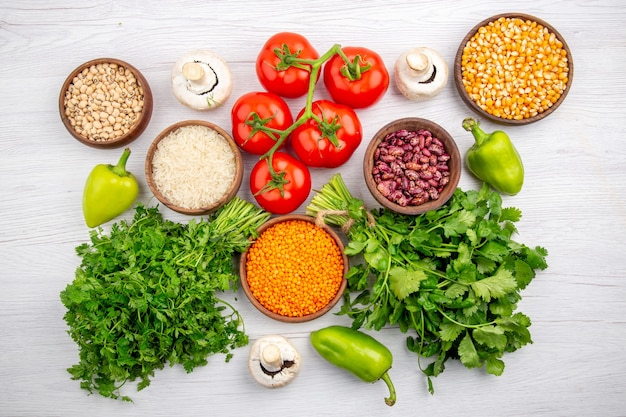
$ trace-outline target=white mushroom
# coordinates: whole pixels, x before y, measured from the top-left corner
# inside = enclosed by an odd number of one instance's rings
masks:
[[[223,59],[214,53],[206,50],[194,50],[179,58],[172,69],[171,76],[173,92],[178,101],[184,105],[196,110],[209,110],[219,107],[229,98],[232,91],[233,79],[229,66]]]
[[[290,342],[282,336],[278,335],[269,335],[257,339],[250,348],[248,368],[250,373],[257,382],[269,388],[281,387],[289,383],[296,377],[300,370],[301,366],[301,359],[300,355]]]
[[[448,67],[442,56],[436,51],[427,47],[418,47],[405,51],[397,60],[394,69],[394,73],[396,85],[401,93],[410,100],[424,100],[435,96],[444,88],[447,83],[448,77]]]

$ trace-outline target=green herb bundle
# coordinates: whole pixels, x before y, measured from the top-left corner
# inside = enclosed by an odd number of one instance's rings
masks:
[[[431,377],[440,375],[448,358],[458,359],[468,368],[484,367],[489,374],[501,375],[504,369],[503,355],[532,342],[529,330],[530,318],[515,309],[521,298],[520,293],[536,275],[536,270],[547,268],[547,251],[541,247],[530,248],[511,239],[517,231],[514,225],[522,216],[518,208],[503,208],[501,196],[486,184],[478,191],[457,189],[449,201],[438,209],[416,216],[398,214],[384,208],[368,211],[361,201],[351,195],[340,175],[336,174],[313,198],[306,213],[321,218],[328,224],[343,227],[349,240],[345,252],[350,256],[362,255],[364,261],[352,266],[348,274],[348,286],[340,313],[353,319],[352,328],[364,327],[377,330],[387,325],[397,325],[404,334],[411,329],[416,334],[407,336],[407,348],[421,357],[436,357],[427,367],[419,366],[427,377],[429,392],[434,393]]]
[[[235,308],[218,297],[217,293],[238,288],[232,257],[248,248],[250,236],[256,236],[256,229],[270,217],[268,213],[249,203],[236,197],[212,215],[197,221],[193,219],[186,224],[164,220],[157,207],[148,208],[138,204],[132,222],[123,221],[113,224],[107,236],[100,227],[91,231],[90,241],[75,248],[82,261],[76,272],[74,281],[61,292],[60,297],[67,310],[64,318],[69,327],[68,333],[78,345],[80,362],[67,370],[74,380],[81,380],[81,388],[109,397],[130,400],[129,396],[121,396],[120,389],[125,382],[139,379],[137,391],[147,387],[155,370],[162,369],[167,362],[172,366],[180,363],[187,372],[206,364],[209,354],[224,353],[228,362],[234,349],[248,344],[242,320]]]

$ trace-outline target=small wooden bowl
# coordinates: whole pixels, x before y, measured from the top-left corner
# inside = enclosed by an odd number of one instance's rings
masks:
[[[278,321],[290,323],[306,322],[322,316],[332,309],[339,301],[342,297],[347,285],[346,275],[348,271],[349,267],[348,259],[344,252],[344,245],[342,241],[335,231],[326,225],[320,227],[331,236],[336,243],[342,255],[344,268],[342,281],[335,296],[326,306],[312,314],[296,317],[291,317],[278,314],[266,308],[256,299],[251,290],[247,278],[247,274],[246,263],[249,250],[247,250],[241,254],[239,268],[241,283],[244,292],[254,307],[267,316]],[[293,220],[300,220],[309,222],[315,225],[315,219],[309,216],[294,214],[289,214],[272,218],[263,224],[258,230],[260,236],[266,230],[278,223]]]
[[[558,31],[548,23],[536,17],[527,14],[519,13],[503,13],[488,18],[479,23],[471,29],[462,41],[457,51],[454,62],[454,79],[457,90],[463,102],[481,117],[498,123],[510,125],[523,125],[533,123],[543,119],[550,115],[562,104],[571,88],[574,72],[574,66],[571,52],[564,39]],[[527,21],[531,21],[543,26],[558,39],[562,44],[562,48],[567,52],[568,74],[568,79],[564,89],[559,98],[552,106],[538,113],[534,116],[521,119],[511,119],[491,114],[485,110],[472,98],[468,94],[463,83],[463,54],[468,42],[478,31],[482,27],[501,18],[519,18]]]
[[[364,179],[369,190],[378,203],[391,210],[402,214],[417,215],[436,209],[446,203],[456,190],[460,177],[462,165],[462,159],[455,141],[449,133],[441,126],[431,121],[420,118],[404,118],[390,122],[379,130],[373,137],[366,149],[363,164]],[[418,131],[423,129],[428,130],[432,135],[443,142],[446,153],[451,156],[447,163],[450,174],[449,181],[443,188],[436,200],[430,200],[420,205],[412,205],[402,206],[391,201],[380,192],[374,179],[372,173],[374,166],[374,155],[379,145],[388,134],[401,130]]]
[[[145,174],[148,185],[155,197],[163,204],[169,208],[180,213],[188,215],[201,215],[211,213],[215,211],[230,201],[238,193],[243,177],[243,159],[240,150],[228,132],[213,123],[201,120],[187,120],[173,124],[162,131],[155,139],[150,146],[147,152],[145,162]],[[188,208],[179,206],[169,200],[159,189],[154,180],[153,173],[153,159],[158,147],[159,143],[171,133],[182,127],[196,125],[203,126],[214,130],[226,140],[235,158],[235,176],[230,186],[222,197],[212,204],[201,208]]]
[[[153,96],[149,84],[140,71],[131,65],[121,60],[113,58],[100,58],[85,62],[72,71],[65,81],[61,89],[58,103],[61,120],[70,134],[80,142],[86,145],[97,148],[115,148],[127,145],[141,135],[149,123],[152,115],[153,105]],[[92,117],[95,112],[101,112],[113,116],[109,111],[117,109],[122,114],[113,117],[123,117],[124,109],[129,109],[132,105],[132,99],[127,103],[125,98],[119,98],[113,97],[113,93],[104,92],[103,97],[97,99],[95,91],[92,95],[87,94],[83,98],[73,97],[70,88],[79,80],[83,83],[84,73],[92,67],[107,64],[114,64],[118,68],[123,68],[130,71],[133,75],[142,92],[137,100],[144,103],[139,118],[134,120],[128,131],[120,136],[110,137],[105,139],[100,137],[100,133],[81,133],[76,129],[77,119],[72,115],[68,114],[66,99],[76,98],[77,102],[83,102],[84,115],[80,116],[87,122],[87,112]],[[108,77],[107,83],[121,88],[117,93],[125,96],[130,90],[119,86],[123,81],[119,78],[122,74],[111,73]],[[134,88],[131,93],[135,96],[136,92]],[[113,122],[113,129],[117,122]],[[74,108],[79,105],[75,103]],[[81,126],[83,122],[78,122]]]

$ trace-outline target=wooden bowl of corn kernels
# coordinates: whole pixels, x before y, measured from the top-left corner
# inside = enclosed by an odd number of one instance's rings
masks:
[[[454,78],[456,87],[462,99],[471,109],[484,118],[500,123],[514,125],[528,124],[541,120],[551,114],[561,105],[570,89],[573,77],[573,63],[571,52],[564,39],[549,23],[530,15],[519,13],[506,13],[496,15],[482,21],[472,28],[462,41],[457,51],[454,64]]]
[[[259,234],[252,244],[240,257],[239,270],[242,288],[250,302],[263,314],[278,321],[289,323],[295,323],[313,320],[329,312],[342,297],[347,285],[346,276],[349,266],[343,243],[333,229],[326,225],[317,225],[314,218],[305,215],[289,214],[275,217],[269,220],[258,229]]]
[[[84,63],[73,70],[66,79],[61,89],[59,100],[59,110],[62,121],[69,133],[81,143],[97,148],[113,148],[127,145],[141,135],[149,123],[152,114],[153,96],[147,81],[138,69],[123,61],[112,58],[98,58]]]

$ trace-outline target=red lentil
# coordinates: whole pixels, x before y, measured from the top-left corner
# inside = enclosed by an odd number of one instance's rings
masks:
[[[300,317],[317,312],[326,306],[336,295],[343,278],[344,268],[342,253],[332,236],[313,223],[302,220],[288,220],[276,224],[265,230],[250,247],[246,259],[246,275],[250,290],[259,303],[272,312],[286,317]]]

